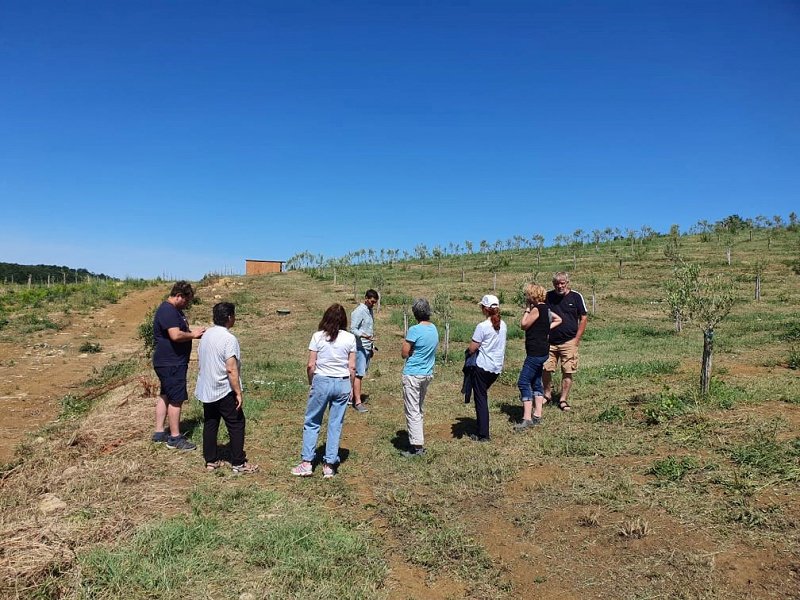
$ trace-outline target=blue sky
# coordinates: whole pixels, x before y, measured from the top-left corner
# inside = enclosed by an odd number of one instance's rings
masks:
[[[539,234],[546,236],[607,227],[668,229],[673,222],[686,229],[700,219],[717,220],[730,214],[784,216],[800,207],[800,4],[795,1],[668,1],[304,2],[74,1],[0,0],[0,201],[3,219],[0,262],[63,264],[118,276],[198,278],[210,271],[243,271],[245,258],[284,259],[303,250],[334,256],[361,248],[411,248]]]

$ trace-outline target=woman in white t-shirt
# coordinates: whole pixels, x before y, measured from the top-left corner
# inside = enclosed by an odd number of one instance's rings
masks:
[[[495,381],[502,371],[506,345],[507,327],[505,322],[500,318],[498,297],[491,295],[484,295],[480,303],[482,313],[487,318],[476,326],[472,339],[467,351],[470,355],[477,352],[476,366],[472,371],[472,390],[476,413],[477,429],[476,433],[469,435],[470,439],[481,442],[488,442],[490,438],[488,403],[488,390]]]
[[[352,385],[355,372],[356,339],[347,329],[347,315],[341,304],[333,304],[325,312],[310,342],[307,369],[308,380],[311,387],[308,398],[303,431],[302,461],[290,471],[295,476],[307,477],[313,475],[313,464],[319,432],[326,407],[330,406],[328,421],[326,449],[322,469],[324,478],[334,477],[339,460],[339,442],[346,409],[352,394]]]

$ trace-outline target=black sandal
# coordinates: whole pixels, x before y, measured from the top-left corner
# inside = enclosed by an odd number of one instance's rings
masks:
[[[571,406],[569,405],[567,401],[561,400],[559,403],[559,409],[562,411],[567,412],[571,410]]]

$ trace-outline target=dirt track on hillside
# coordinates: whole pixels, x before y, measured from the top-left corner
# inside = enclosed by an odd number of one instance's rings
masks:
[[[53,420],[58,414],[62,396],[80,391],[80,387],[93,373],[113,361],[119,361],[132,355],[141,349],[141,341],[137,339],[137,329],[149,310],[163,298],[165,290],[160,286],[128,294],[118,302],[86,315],[77,315],[68,326],[57,332],[39,332],[31,334],[23,343],[0,343],[0,402],[3,408],[3,418],[0,424],[0,463],[10,460],[18,443],[30,432]],[[94,354],[80,353],[79,348],[86,341],[101,344],[102,351]]]

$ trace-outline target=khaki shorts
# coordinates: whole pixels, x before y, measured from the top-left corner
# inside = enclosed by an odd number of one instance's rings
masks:
[[[578,368],[578,347],[574,339],[559,345],[550,345],[549,356],[543,367],[544,370],[551,373],[555,372],[557,363],[560,359],[562,374],[571,374],[577,372]]]

